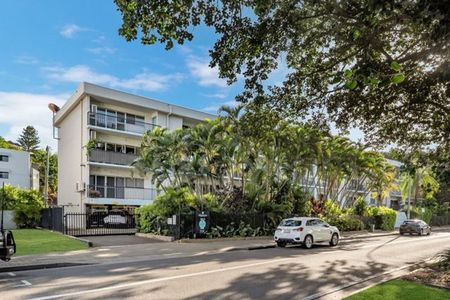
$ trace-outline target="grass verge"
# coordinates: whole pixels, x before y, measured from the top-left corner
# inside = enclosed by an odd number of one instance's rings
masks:
[[[344,299],[351,300],[400,300],[404,299],[413,300],[433,300],[450,299],[450,291],[443,289],[436,288],[410,281],[398,279],[380,284],[346,298]]]
[[[38,229],[19,229],[13,231],[14,236],[17,247],[17,251],[16,256],[38,254],[76,250],[80,250],[88,248],[86,244],[77,240],[70,238],[59,233]]]

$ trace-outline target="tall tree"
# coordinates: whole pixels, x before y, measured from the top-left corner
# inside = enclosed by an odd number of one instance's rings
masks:
[[[242,75],[245,79],[245,91],[237,98],[243,101],[251,101],[257,106],[268,106],[294,118],[327,115],[331,118],[311,118],[315,120],[335,122],[342,129],[355,125],[363,129],[369,139],[383,144],[390,142],[417,144],[439,143],[444,144],[450,142],[450,14],[448,2],[440,0],[396,0],[392,1],[312,0],[261,1],[257,0],[197,0],[157,1],[115,0],[123,21],[119,32],[128,42],[140,37],[143,44],[163,43],[168,50],[176,43],[182,44],[193,39],[193,27],[203,24],[213,28],[217,35],[217,40],[210,52],[212,68],[218,65],[221,77],[227,78],[230,83],[235,81]],[[280,67],[280,60],[286,63],[287,76],[283,84],[267,88],[266,81],[272,71]]]
[[[40,141],[37,130],[33,127],[33,126],[29,125],[23,129],[22,133],[19,137],[17,141],[18,143],[24,151],[32,152],[38,149],[38,148]]]

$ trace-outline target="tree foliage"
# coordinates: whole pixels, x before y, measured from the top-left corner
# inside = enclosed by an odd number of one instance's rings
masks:
[[[382,154],[367,149],[342,137],[332,135],[319,129],[306,125],[295,125],[279,119],[269,111],[261,114],[261,118],[249,117],[257,123],[252,124],[259,130],[249,131],[247,113],[240,114],[241,107],[234,108],[224,107],[222,116],[214,120],[208,120],[188,129],[181,129],[174,131],[158,128],[146,133],[142,142],[140,156],[133,164],[139,172],[150,174],[157,187],[166,190],[167,186],[175,188],[186,188],[200,199],[206,194],[212,193],[219,198],[221,207],[229,211],[251,211],[270,212],[274,210],[297,211],[304,209],[309,195],[322,195],[320,200],[331,199],[341,207],[351,206],[357,196],[367,196],[370,190],[383,190],[392,183],[394,177],[385,177],[390,168]]]
[[[168,50],[176,43],[181,44],[194,39],[193,28],[202,24],[214,28],[218,38],[210,52],[212,67],[218,66],[221,76],[234,83],[241,74],[245,79],[245,91],[237,98],[243,102],[251,101],[255,107],[265,106],[273,108],[287,116],[297,119],[301,117],[321,122],[334,122],[343,129],[356,125],[365,131],[368,141],[384,144],[390,142],[410,144],[447,143],[450,139],[450,79],[450,13],[447,1],[433,0],[357,1],[314,0],[297,1],[223,0],[219,1],[203,0],[195,1],[187,0],[165,1],[115,0],[123,21],[119,34],[129,41],[139,38],[143,44],[163,43]],[[282,60],[287,66],[287,75],[283,85],[267,87],[266,81],[272,71],[279,67]]]
[[[58,172],[58,158],[57,154],[50,154],[49,159],[49,174],[48,187],[49,187],[48,191],[49,199],[54,203],[56,203],[57,196]],[[40,191],[43,192],[45,183],[45,177],[47,158],[47,151],[42,149],[38,149],[33,152],[31,157],[32,159],[32,163],[38,168],[39,172],[39,183]]]
[[[16,150],[20,150],[20,147],[10,141],[5,140],[4,138],[0,136],[0,148],[11,149]]]
[[[17,141],[23,151],[32,152],[38,149],[38,148],[40,141],[37,130],[36,130],[33,126],[29,125],[28,126],[24,128],[22,132]]]

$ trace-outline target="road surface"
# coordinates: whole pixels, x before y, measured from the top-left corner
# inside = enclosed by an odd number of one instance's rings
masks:
[[[425,259],[429,258],[450,247],[450,232],[436,232],[429,236],[388,236],[361,240],[340,242],[339,247],[317,246],[309,250],[293,247],[246,251],[237,251],[197,256],[165,258],[154,260],[119,263],[110,263],[95,265],[5,273],[0,273],[0,290],[2,299],[120,299],[128,298],[139,299],[285,299],[311,299],[381,274],[403,269]]]

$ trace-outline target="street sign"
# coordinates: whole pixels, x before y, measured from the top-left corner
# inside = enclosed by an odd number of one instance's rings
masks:
[[[197,236],[202,236],[206,234],[209,230],[210,221],[209,218],[209,212],[199,211],[196,214],[196,225],[195,227]]]

